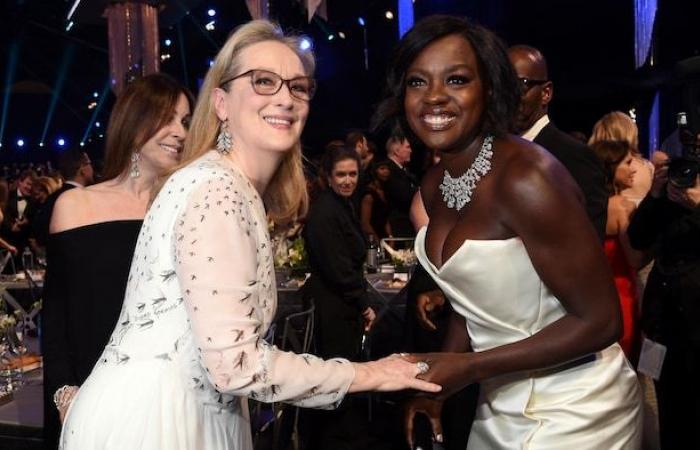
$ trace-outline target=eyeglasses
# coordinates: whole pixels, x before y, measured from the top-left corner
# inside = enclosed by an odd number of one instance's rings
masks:
[[[291,95],[297,99],[304,101],[310,101],[314,96],[316,89],[316,84],[314,78],[303,76],[290,79],[284,79],[279,75],[270,71],[258,69],[253,69],[224,81],[219,85],[222,87],[228,83],[237,79],[250,76],[252,87],[256,94],[260,95],[271,96],[277,94],[280,90],[283,84],[286,84]]]
[[[524,77],[519,77],[518,80],[520,84],[521,89],[523,93],[527,93],[531,89],[536,86],[542,85],[550,81],[548,80],[540,80],[532,79]]]

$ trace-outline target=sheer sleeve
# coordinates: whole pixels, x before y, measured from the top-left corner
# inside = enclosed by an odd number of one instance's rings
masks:
[[[236,182],[224,181],[225,187],[205,182],[192,192],[187,203],[177,219],[174,228],[176,271],[202,364],[211,382],[219,392],[248,397],[262,401],[285,401],[306,407],[331,408],[339,404],[354,377],[354,369],[348,360],[336,359],[326,361],[308,354],[300,355],[281,351],[265,342],[262,337],[265,332],[265,314],[275,309],[259,293],[272,281],[269,274],[266,282],[262,259],[270,245],[266,232],[260,233],[259,227],[267,227],[263,217],[256,219],[255,202],[236,187]]]

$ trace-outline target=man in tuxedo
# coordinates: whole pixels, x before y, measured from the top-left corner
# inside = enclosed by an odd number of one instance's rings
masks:
[[[384,186],[387,202],[391,208],[388,219],[391,227],[393,237],[413,237],[415,232],[409,218],[409,212],[412,200],[417,188],[417,179],[407,170],[406,165],[410,162],[412,150],[409,141],[402,135],[394,134],[387,140],[386,147],[388,159],[394,163],[389,165],[390,174]]]
[[[602,242],[605,236],[608,194],[606,190],[604,169],[602,164],[590,148],[558,129],[550,120],[548,114],[548,107],[553,95],[553,83],[549,79],[546,59],[538,49],[522,45],[510,47],[508,53],[520,83],[522,92],[520,108],[516,120],[516,130],[524,139],[534,142],[547,150],[563,164],[580,187],[586,201],[586,211]]]
[[[40,246],[45,246],[47,242],[49,233],[49,229],[52,213],[57,199],[63,192],[76,187],[84,187],[94,182],[94,172],[91,161],[88,155],[84,152],[76,150],[70,150],[63,154],[59,163],[59,170],[65,181],[60,189],[50,195],[46,201],[36,213],[32,224],[34,237]]]
[[[2,235],[21,253],[25,246],[27,245],[31,229],[30,223],[34,208],[33,201],[31,196],[33,183],[36,176],[34,172],[30,170],[25,170],[19,176],[16,182],[16,188],[10,192],[7,204],[5,208],[2,226]]]

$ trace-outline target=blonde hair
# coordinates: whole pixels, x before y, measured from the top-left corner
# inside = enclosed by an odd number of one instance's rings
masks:
[[[292,36],[285,36],[280,27],[266,20],[254,20],[239,27],[233,32],[217,55],[204,80],[193,114],[188,135],[185,142],[181,162],[161,179],[160,188],[167,177],[177,170],[187,165],[215,147],[217,137],[221,124],[214,108],[213,95],[216,88],[221,87],[221,82],[238,74],[241,65],[239,56],[242,50],[254,44],[269,41],[282,43],[292,50],[300,59],[307,76],[313,76],[315,65],[313,54],[309,51],[301,51],[300,38]],[[293,149],[287,152],[263,195],[263,200],[270,218],[279,224],[285,224],[305,214],[308,208],[308,197],[303,170],[301,142],[297,142]]]
[[[614,111],[605,115],[594,125],[591,137],[588,142],[588,145],[592,145],[600,141],[624,141],[630,146],[633,153],[638,153],[638,129],[636,123],[625,113],[618,111]]]

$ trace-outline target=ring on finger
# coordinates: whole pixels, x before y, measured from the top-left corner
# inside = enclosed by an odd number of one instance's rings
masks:
[[[419,371],[419,375],[422,375],[426,373],[430,370],[430,367],[428,363],[424,361],[418,361],[420,362],[416,362],[416,367]]]

